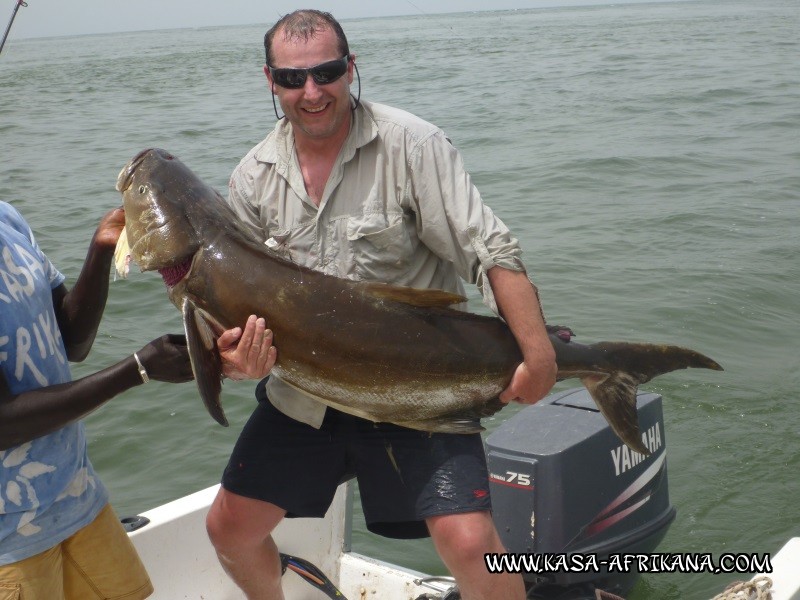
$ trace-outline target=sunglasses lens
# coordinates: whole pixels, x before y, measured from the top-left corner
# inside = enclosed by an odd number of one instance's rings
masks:
[[[345,56],[343,58],[321,64],[308,68],[277,68],[269,67],[273,79],[276,84],[282,87],[292,89],[297,89],[302,88],[305,84],[307,76],[310,73],[316,84],[323,85],[334,82],[346,73],[349,60],[349,57]]]
[[[275,82],[278,85],[285,88],[296,89],[304,86],[306,79],[306,70],[302,69],[282,68],[284,69],[272,69],[272,75]]]
[[[318,65],[309,69],[315,82],[318,84],[322,85],[330,83],[340,78],[347,71],[347,63],[343,58]]]

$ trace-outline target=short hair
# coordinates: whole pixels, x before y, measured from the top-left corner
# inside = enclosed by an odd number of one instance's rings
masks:
[[[279,30],[283,30],[286,39],[302,39],[307,41],[315,36],[319,32],[329,28],[335,33],[339,46],[339,56],[350,55],[349,46],[344,32],[340,24],[330,13],[312,9],[301,9],[283,16],[267,32],[264,37],[265,56],[267,65],[272,65],[272,46],[274,38]]]

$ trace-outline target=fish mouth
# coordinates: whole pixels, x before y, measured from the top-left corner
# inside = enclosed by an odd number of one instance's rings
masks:
[[[131,186],[134,172],[142,163],[150,153],[155,153],[165,160],[174,160],[175,156],[167,152],[157,148],[148,148],[138,153],[128,164],[123,167],[118,176],[116,184],[116,190],[123,193]]]
[[[131,186],[134,172],[143,161],[144,161],[145,157],[152,149],[145,149],[136,155],[128,164],[123,167],[118,176],[116,184],[116,190],[123,193]]]
[[[167,287],[171,289],[184,279],[191,269],[193,257],[187,257],[181,262],[175,265],[169,267],[165,267],[157,269]]]

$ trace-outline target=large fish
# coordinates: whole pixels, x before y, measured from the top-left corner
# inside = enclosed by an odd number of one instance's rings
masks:
[[[513,335],[502,319],[469,313],[450,307],[465,299],[443,291],[414,289],[379,283],[357,282],[323,274],[280,258],[244,228],[222,197],[167,151],[152,149],[141,152],[121,171],[117,183],[126,212],[126,234],[131,256],[143,271],[158,270],[167,284],[170,299],[182,312],[194,373],[203,400],[212,417],[225,426],[227,422],[220,404],[221,364],[214,342],[220,330],[243,325],[250,314],[262,315],[273,332],[278,358],[272,373],[333,408],[378,422],[390,422],[419,430],[464,433],[482,430],[477,419],[493,414],[504,406],[496,396],[506,387],[522,357]],[[549,335],[556,352],[559,379],[579,377],[618,436],[633,450],[647,454],[639,432],[636,405],[637,386],[661,374],[691,366],[719,370],[718,363],[694,351],[673,346],[606,342],[585,346],[569,340],[569,333],[554,331]]]

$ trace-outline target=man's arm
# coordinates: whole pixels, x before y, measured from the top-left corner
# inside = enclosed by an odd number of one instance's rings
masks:
[[[548,336],[537,292],[525,273],[496,266],[488,270],[487,274],[499,311],[511,330],[522,352],[524,362],[519,365],[509,385],[498,397],[504,402],[516,401],[531,404],[543,398],[556,382],[557,366],[555,360],[555,352]]]

